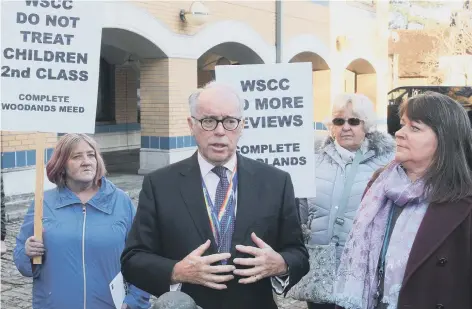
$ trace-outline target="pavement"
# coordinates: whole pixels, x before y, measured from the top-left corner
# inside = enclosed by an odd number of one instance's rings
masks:
[[[14,247],[16,234],[18,233],[22,223],[22,220],[17,220],[7,223],[7,235],[5,240],[7,247],[7,253],[1,257],[1,309],[23,309],[32,308],[31,301],[32,303],[32,282],[31,278],[23,277],[18,271],[13,262],[12,251]]]
[[[21,202],[10,201],[7,205],[6,209],[7,213],[7,235],[5,240],[7,247],[7,253],[1,257],[1,309],[28,309],[32,308],[32,279],[21,276],[13,262],[12,251],[15,245],[15,238],[18,233],[28,206],[23,197]],[[128,193],[136,205],[143,177],[139,175],[115,174],[111,173],[108,178],[119,187]],[[306,303],[287,298],[277,296],[276,300],[279,309],[307,309]]]

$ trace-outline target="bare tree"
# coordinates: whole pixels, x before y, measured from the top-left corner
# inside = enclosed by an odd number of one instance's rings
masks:
[[[439,60],[444,57],[461,56],[472,55],[472,30],[471,11],[469,6],[465,6],[463,11],[455,13],[451,18],[451,25],[448,27],[443,27],[432,30],[432,36],[434,39],[434,46],[430,52],[423,54],[422,69],[422,74],[428,78],[428,83],[434,85],[441,85],[445,79],[444,70],[439,68]],[[458,67],[450,69],[457,69],[456,72],[462,69],[461,74],[464,74],[464,79],[466,82],[472,78],[471,73],[467,70],[463,70],[464,63],[457,61],[450,65]]]

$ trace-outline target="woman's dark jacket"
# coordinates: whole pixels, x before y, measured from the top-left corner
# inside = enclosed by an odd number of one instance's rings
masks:
[[[410,254],[399,298],[397,309],[472,309],[472,196],[456,202],[450,202],[430,205],[420,226]],[[367,191],[379,173],[375,173],[366,190]]]

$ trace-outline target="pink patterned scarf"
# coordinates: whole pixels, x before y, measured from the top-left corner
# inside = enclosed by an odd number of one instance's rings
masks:
[[[335,294],[336,304],[347,309],[373,309],[373,297],[377,289],[377,268],[385,235],[388,218],[391,207],[405,207],[395,224],[386,255],[386,268],[384,283],[384,295],[382,302],[388,304],[388,309],[396,309],[398,298],[411,248],[417,232],[428,206],[424,198],[424,183],[420,180],[411,182],[400,164],[394,162],[387,167],[373,184],[362,201],[343,251],[335,285]]]

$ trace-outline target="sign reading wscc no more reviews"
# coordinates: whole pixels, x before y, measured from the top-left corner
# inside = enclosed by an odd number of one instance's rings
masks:
[[[315,158],[314,154],[313,103],[312,63],[285,63],[283,64],[275,64],[228,66],[216,66],[216,80],[231,85],[240,95],[244,101],[244,127],[243,134],[238,144],[238,151],[246,156],[284,170],[290,174],[293,182],[296,197],[315,197]]]
[[[100,18],[97,14],[98,10],[94,7],[94,1],[71,0],[61,1],[29,0],[2,0],[1,11],[1,26],[2,30],[1,41],[1,126],[1,130],[77,133],[94,133],[98,85],[101,38],[101,29]]]

